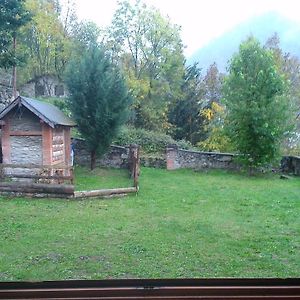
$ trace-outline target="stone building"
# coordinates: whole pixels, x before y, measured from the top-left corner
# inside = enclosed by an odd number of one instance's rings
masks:
[[[53,75],[42,75],[44,76],[39,76],[31,80],[22,86],[20,88],[20,94],[25,95],[29,97],[63,97],[61,98],[67,97],[68,93],[66,86],[57,76]]]
[[[0,121],[2,132],[1,142],[2,146],[3,164],[24,164],[47,165],[70,165],[71,140],[70,133],[71,127],[75,126],[75,123],[61,112],[58,108],[50,104],[36,100],[19,96],[0,113]]]

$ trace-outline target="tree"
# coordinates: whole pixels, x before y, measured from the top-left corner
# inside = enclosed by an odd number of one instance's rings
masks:
[[[199,147],[203,150],[207,151],[230,152],[235,152],[232,144],[224,129],[224,121],[226,112],[224,106],[222,106],[217,102],[212,101],[209,106],[201,111],[201,116],[205,119],[204,124],[204,131],[207,135],[206,139],[200,141],[197,145]]]
[[[16,38],[19,28],[26,24],[30,20],[30,16],[29,12],[25,9],[24,4],[24,0],[2,0],[0,4],[0,67],[8,68],[14,66],[18,65],[20,61],[20,57],[17,56],[15,47],[16,43]]]
[[[279,37],[277,33],[276,33],[268,39],[265,45],[266,48],[271,50],[274,56],[276,64],[280,72],[284,77],[288,84],[288,92],[289,104],[293,118],[296,119],[297,127],[300,128],[300,120],[299,116],[300,106],[300,62],[299,58],[289,53],[284,53],[280,46],[280,41]],[[299,152],[300,138],[298,130],[291,132],[290,134],[285,140],[282,147],[285,154],[294,154]]]
[[[136,127],[142,127],[155,130],[166,131],[168,127],[167,120],[167,113],[170,105],[177,97],[180,90],[181,82],[184,72],[184,64],[183,47],[179,33],[180,29],[177,25],[172,25],[169,19],[162,16],[159,11],[154,8],[148,7],[141,1],[137,0],[133,5],[128,1],[119,2],[119,6],[113,18],[112,25],[109,30],[108,47],[112,49],[112,55],[115,61],[119,61],[125,72],[126,79],[133,94],[134,100],[132,107],[132,121]]]
[[[186,67],[184,78],[183,82],[181,86],[181,96],[175,104],[170,108],[169,115],[169,121],[174,127],[173,131],[173,135],[175,139],[185,139],[195,145],[201,138],[203,134],[204,120],[203,116],[201,114],[201,110],[205,107],[206,103],[204,99],[203,78],[201,74],[201,70],[196,63],[194,65]]]
[[[81,54],[81,52],[82,47],[89,47],[94,44],[97,43],[100,36],[101,31],[99,27],[94,23],[90,21],[83,21],[76,23],[76,25],[72,28],[72,32],[71,35],[73,39],[74,43],[74,46],[78,49],[74,50]]]
[[[79,61],[75,60],[71,61],[67,69],[65,80],[70,92],[69,105],[75,121],[77,122],[79,132],[85,139],[91,153],[91,169],[95,169],[96,155],[102,155],[107,150],[121,125],[126,121],[127,113],[131,98],[128,93],[125,83],[117,67],[111,63],[101,47],[94,45],[86,49]]]
[[[42,75],[48,74],[60,76],[64,73],[65,67],[69,59],[71,50],[70,43],[70,39],[67,34],[66,29],[60,18],[60,6],[56,0],[26,0],[26,8],[30,11],[33,16],[31,21],[22,29],[21,36],[22,50],[28,58],[26,66],[19,71],[23,82]]]
[[[250,38],[241,44],[238,53],[232,58],[229,69],[229,74],[224,83],[224,100],[227,111],[227,119],[225,124],[230,138],[236,148],[240,154],[241,160],[252,172],[255,167],[262,166],[273,161],[277,154],[280,143],[287,128],[287,121],[289,118],[289,111],[285,94],[285,82],[282,76],[280,75],[271,52],[263,48],[256,39]]]
[[[213,102],[220,103],[221,97],[222,83],[224,75],[220,73],[215,62],[211,65],[210,65],[203,80],[204,97],[208,102],[210,104]]]

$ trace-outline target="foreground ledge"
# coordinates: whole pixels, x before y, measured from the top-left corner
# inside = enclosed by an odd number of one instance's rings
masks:
[[[178,299],[300,299],[300,278],[291,278],[289,279],[148,279],[108,280],[90,281],[79,280],[69,281],[27,282],[0,282],[0,299],[111,299],[109,300],[118,299]]]

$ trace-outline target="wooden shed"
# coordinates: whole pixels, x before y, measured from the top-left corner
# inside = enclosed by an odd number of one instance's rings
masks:
[[[70,131],[71,127],[75,126],[75,123],[57,108],[53,105],[33,99],[23,97],[19,96],[0,113],[0,122],[2,130],[1,145],[2,143],[2,160],[3,164],[31,164],[44,166],[61,165],[70,166],[71,160],[71,144]]]

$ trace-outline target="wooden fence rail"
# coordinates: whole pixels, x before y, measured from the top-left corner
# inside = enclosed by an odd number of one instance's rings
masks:
[[[33,169],[45,169],[54,170],[58,169],[67,170],[72,169],[72,167],[64,165],[47,165],[29,164],[2,164],[1,162],[0,167],[0,169],[7,168],[16,168]]]
[[[73,167],[62,165],[45,165],[23,164],[0,164],[0,180],[5,180],[5,178],[28,179],[36,179],[37,182],[46,183],[42,181],[49,179],[49,183],[53,183],[53,181],[57,181],[58,184],[61,184],[68,180],[73,185],[74,178],[73,171]],[[37,173],[33,174],[23,170],[36,170]],[[17,168],[18,172],[11,170],[16,170]],[[67,172],[67,175],[63,174]],[[7,171],[9,168],[9,172]]]
[[[23,195],[45,194],[65,196],[72,196],[74,193],[74,187],[73,183],[74,179],[72,167],[63,165],[47,165],[21,164],[0,164],[0,192],[5,193],[15,193]],[[17,179],[29,179],[25,182]],[[5,179],[16,179],[8,181]],[[68,184],[65,184],[66,180]]]
[[[100,197],[108,197],[122,195],[132,193],[137,193],[139,188],[140,159],[139,154],[139,146],[135,145],[131,145],[129,151],[129,169],[131,178],[133,178],[133,187],[109,189],[103,189],[88,191],[75,191],[73,183],[74,183],[73,167],[62,165],[47,165],[25,164],[0,164],[0,193],[8,194],[12,194],[16,193],[22,196],[41,196],[48,197],[49,195],[52,197],[79,198]],[[29,179],[25,182],[17,179]],[[64,184],[66,180],[69,184]],[[15,179],[8,181],[6,179]]]
[[[0,299],[107,299],[112,300],[133,299],[137,300],[154,299],[190,299],[260,299],[300,299],[300,280],[296,278],[294,279],[162,279],[116,280],[82,281],[34,282],[30,283],[22,282],[14,282],[0,283]]]

